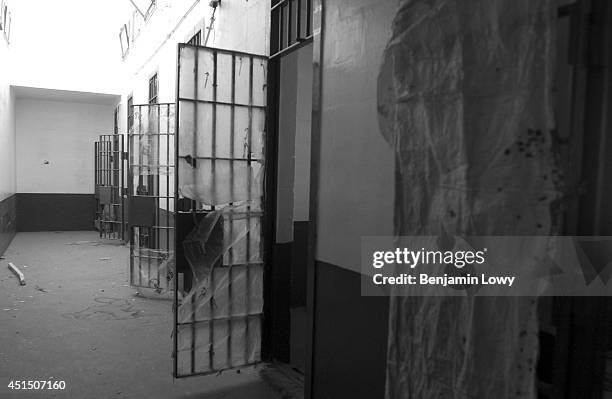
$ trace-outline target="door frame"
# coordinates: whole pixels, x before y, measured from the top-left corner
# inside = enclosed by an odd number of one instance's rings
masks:
[[[283,56],[311,43],[313,47],[312,62],[313,71],[312,94],[311,143],[308,237],[306,283],[306,319],[307,327],[306,338],[305,399],[311,398],[315,363],[314,354],[316,319],[316,263],[316,223],[318,212],[318,198],[321,124],[321,100],[322,72],[320,67],[323,57],[322,37],[323,33],[324,0],[312,0],[311,5],[307,7],[310,17],[312,35],[307,39],[279,51],[279,31],[283,28],[277,19],[271,17],[270,40],[270,57],[268,63],[268,106],[266,134],[266,165],[264,195],[265,210],[264,231],[266,242],[264,253],[264,318],[262,344],[262,357],[268,361],[286,361],[287,355],[282,345],[274,342],[279,326],[286,331],[290,331],[288,324],[289,320],[286,316],[289,312],[289,298],[283,299],[278,297],[282,282],[278,280],[282,265],[274,265],[276,232],[279,119],[280,75],[280,64]],[[270,0],[271,12],[281,4],[288,0]],[[290,335],[286,333],[284,345],[288,348],[290,343]]]

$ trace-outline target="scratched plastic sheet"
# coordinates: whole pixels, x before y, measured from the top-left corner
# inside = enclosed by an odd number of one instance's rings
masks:
[[[438,235],[445,229],[454,235],[555,235],[560,217],[553,212],[564,193],[558,167],[559,139],[554,121],[551,97],[555,15],[549,1],[515,0],[401,0],[392,28],[392,34],[384,54],[378,80],[378,107],[381,132],[396,152],[396,235]],[[537,298],[466,297],[461,298],[421,297],[391,297],[390,308],[386,395],[387,399],[418,398],[464,399],[471,398],[537,398],[535,362],[538,356]]]
[[[131,120],[131,127],[128,133],[129,155],[128,191],[131,209],[129,214],[130,240],[130,283],[143,296],[169,299],[173,297],[175,267],[174,204],[175,172],[174,168],[175,156],[175,104],[145,104],[134,105]]]
[[[177,229],[184,232],[178,244],[177,272],[175,347],[175,377],[212,373],[258,363],[261,359],[261,339],[263,308],[262,210],[265,126],[265,85],[266,57],[195,46],[181,46],[179,50],[178,111],[178,199],[183,205],[179,214]]]

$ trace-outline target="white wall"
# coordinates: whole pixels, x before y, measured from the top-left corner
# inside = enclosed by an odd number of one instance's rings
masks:
[[[10,81],[9,64],[11,61],[9,47],[3,35],[0,31],[0,201],[12,195],[16,192],[15,181],[15,133],[14,110],[14,95],[10,87]]]
[[[94,192],[94,143],[100,134],[112,134],[114,105],[106,104],[93,104],[74,102],[55,101],[27,98],[17,98],[16,104],[17,158],[17,193],[61,193],[90,194]]]
[[[210,24],[212,11],[208,0],[159,0],[155,11],[142,28],[140,33],[125,59],[123,69],[127,78],[122,100],[120,132],[126,131],[127,97],[132,93],[135,105],[148,103],[148,80],[154,73],[158,73],[159,89],[159,103],[175,102],[176,78],[177,44],[186,42],[200,29],[205,33]],[[215,20],[207,46],[266,55],[269,51],[269,0],[223,0],[215,13]]]
[[[312,115],[312,91],[313,75],[312,54],[313,48],[311,44],[303,47],[297,50],[297,86],[296,121],[294,183],[294,205],[293,219],[296,221],[309,221],[310,185],[311,135]]]
[[[320,180],[319,184],[317,226],[317,259],[359,272],[361,237],[371,235],[393,235],[394,195],[394,153],[381,134],[378,124],[377,107],[377,80],[382,54],[391,32],[391,25],[397,6],[397,0],[330,0],[325,2],[325,12],[323,32],[323,61]]]

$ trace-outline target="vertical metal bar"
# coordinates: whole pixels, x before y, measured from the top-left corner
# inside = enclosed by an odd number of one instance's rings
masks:
[[[160,186],[160,178],[159,174],[161,170],[161,166],[160,143],[161,139],[160,118],[160,105],[154,105],[157,112],[157,127],[155,139],[156,165],[156,177],[155,181],[156,185],[155,190],[156,198],[155,202],[156,206],[156,217],[154,230],[157,254],[156,257],[156,269],[157,287],[161,288],[160,273],[160,269],[162,258],[161,254],[160,235],[160,230],[159,226],[161,226],[160,219],[160,210],[161,202],[160,197],[161,193]]]
[[[194,162],[193,169],[193,179],[194,189],[197,189],[197,165],[196,161],[198,153],[197,139],[198,131],[198,108],[197,101],[194,101],[193,128],[193,158]],[[195,339],[196,335],[196,295],[194,294],[191,298],[192,305],[191,344],[191,372],[195,373],[196,345]],[[199,54],[199,47],[193,47],[194,55],[194,74],[193,78],[194,80],[193,84],[194,88],[194,99],[198,99]],[[194,287],[195,277],[192,279],[191,290],[193,291]],[[195,207],[191,210],[195,212]]]
[[[279,28],[278,32],[279,38],[279,46],[278,51],[282,50],[284,47],[284,40],[283,42],[284,36],[284,5],[282,5],[277,8],[278,9],[279,23]]]
[[[170,133],[170,105],[167,105],[166,108],[166,138],[166,208],[167,210],[165,222],[166,230],[166,259],[169,260],[170,254],[170,217],[171,213],[170,204],[170,182],[169,178],[170,174]],[[165,285],[168,289],[168,281],[165,277]],[[165,275],[168,276],[168,270]]]
[[[292,32],[293,6],[293,2],[292,0],[288,0],[287,3],[288,12],[287,31],[287,47],[288,47],[292,45]]]
[[[138,133],[139,133],[138,137],[139,169],[139,183],[137,188],[138,192],[143,183],[143,174],[144,163],[143,156],[140,150],[142,146],[141,142],[143,138],[142,125],[142,108],[143,107],[139,106],[139,112],[138,116],[139,120]],[[142,286],[142,254],[143,240],[142,227],[138,225],[138,248],[139,252],[138,263],[139,285]],[[142,193],[138,193],[139,195]]]
[[[150,197],[154,196],[153,177],[151,174],[153,144],[154,138],[151,131],[152,108],[151,104],[146,106],[147,114],[147,122],[145,130],[146,140],[148,149],[147,153],[146,172],[147,173],[146,180],[146,195]],[[146,228],[147,246],[146,244],[147,254],[146,258],[147,264],[147,276],[146,287],[151,287],[151,276],[152,250],[154,247],[154,226],[147,226]]]
[[[246,312],[247,316],[245,319],[245,359],[248,364],[250,361],[249,356],[250,352],[249,343],[249,318],[248,316],[250,312],[250,285],[251,281],[250,276],[250,264],[251,230],[251,204],[247,205],[246,218],[247,227],[246,240],[246,287],[245,291],[246,301]],[[254,61],[252,55],[249,58],[249,96],[248,119],[247,154],[247,196],[250,201],[252,199],[251,174],[252,135],[253,89],[253,65]]]
[[[236,71],[236,55],[232,53],[231,86],[230,131],[230,151],[229,155],[230,171],[229,180],[231,197],[233,200],[234,184],[234,147],[235,125],[235,89],[236,79],[235,75]],[[228,367],[232,367],[232,331],[233,301],[232,289],[233,279],[233,250],[230,246],[228,253],[228,297],[229,301],[228,306],[228,334],[227,347]],[[233,213],[230,209],[229,218],[229,238],[233,237]]]
[[[98,197],[96,200],[95,221],[97,222],[98,228],[100,231],[99,213],[100,201],[99,196],[98,173],[98,143],[94,141],[94,188],[96,193]]]
[[[216,50],[213,50],[213,93],[212,116],[212,134],[211,175],[212,187],[215,187],[215,161],[214,159],[216,155],[216,111],[218,74],[217,67],[218,55]],[[210,344],[209,359],[210,370],[214,369],[214,303],[215,298],[211,294],[210,305],[209,339]],[[214,269],[214,265],[212,266],[210,278],[210,284],[211,290],[214,290],[215,282]]]
[[[174,227],[178,230],[178,200],[179,193],[178,189],[179,185],[179,175],[178,171],[179,165],[179,119],[180,105],[179,101],[180,95],[180,82],[181,72],[180,63],[183,46],[178,43],[177,50],[177,68],[176,73],[177,79],[175,95],[176,102],[175,106],[174,155],[174,206],[175,210],[174,215]],[[178,244],[178,235],[175,230],[174,238],[175,258],[174,289],[173,314],[174,321],[173,332],[173,373],[174,377],[178,377],[178,313],[179,307],[178,300],[179,296],[178,271],[178,256],[177,252]]]
[[[302,2],[301,0],[297,0],[297,6],[296,27],[296,42],[300,41],[301,37],[301,28],[302,8]]]
[[[306,0],[307,2],[307,10],[306,14],[307,24],[307,36],[309,36],[313,34],[313,20],[312,22],[313,16],[313,8],[312,6],[313,0]]]
[[[127,159],[124,159],[125,149],[125,138],[123,134],[121,134],[121,159],[120,164],[121,184],[120,188],[121,208],[121,239],[125,242],[125,198],[124,194],[125,180],[125,166],[128,161]]]
[[[133,147],[132,143],[133,137],[133,133],[128,128],[127,137],[127,147],[128,152],[127,167],[127,176],[128,180],[127,184],[128,190],[128,202],[130,197],[134,195],[133,184]],[[133,227],[128,223],[128,234],[130,246],[130,285],[134,284],[133,278],[134,268],[134,244]],[[133,112],[129,110],[130,106],[128,104],[128,113]]]

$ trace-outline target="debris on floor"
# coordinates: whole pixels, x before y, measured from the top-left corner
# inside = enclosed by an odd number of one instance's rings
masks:
[[[67,243],[67,245],[85,245],[90,244],[96,246],[103,245],[103,243],[99,241],[95,241],[83,240],[82,241],[78,241]]]
[[[47,293],[48,291],[45,289],[37,285],[36,284],[35,289],[41,292]]]
[[[9,262],[8,267],[18,278],[21,286],[26,285],[25,278],[24,274],[12,263]]]
[[[98,259],[101,261],[105,261],[112,260],[112,258],[108,257],[103,257]]]

